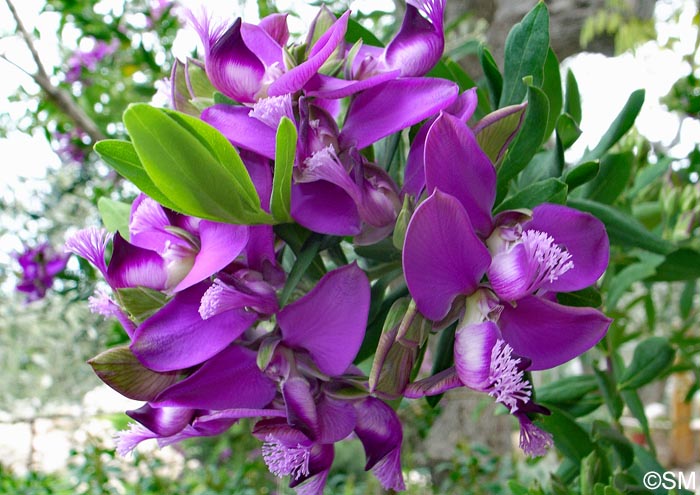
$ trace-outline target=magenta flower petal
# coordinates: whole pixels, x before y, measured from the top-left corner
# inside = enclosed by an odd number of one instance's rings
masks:
[[[255,352],[239,346],[231,345],[210,359],[189,377],[169,387],[159,394],[151,404],[160,407],[169,406],[216,410],[238,408],[250,408],[255,409],[264,408],[276,395],[276,385],[257,366]]]
[[[144,287],[156,290],[162,290],[166,288],[167,280],[167,274],[163,258],[156,252],[146,249],[142,249],[127,242],[118,233],[114,236],[112,256],[107,269],[106,278],[109,284],[114,288],[123,288]]]
[[[248,242],[249,234],[248,227],[244,225],[236,225],[220,223],[206,220],[202,220],[199,225],[199,232],[201,247],[195,257],[193,266],[183,280],[182,279],[172,291],[177,292],[181,291],[209,277],[229,264],[242,252]]]
[[[352,403],[346,400],[342,400],[334,399],[323,394],[318,401],[317,406],[319,417],[319,424],[320,434],[318,440],[321,443],[334,443],[342,440],[351,434],[356,424],[357,414],[355,408]]]
[[[491,211],[495,199],[496,187],[496,172],[489,159],[480,148],[472,132],[465,123],[450,114],[442,113],[428,131],[425,147],[425,173],[427,190],[431,191],[436,188],[457,198],[467,211],[476,232],[482,235],[488,235],[492,229]]]
[[[136,330],[130,349],[145,366],[157,371],[169,371],[183,369],[199,364],[220,352],[243,333],[257,318],[256,314],[242,309],[222,312],[203,321],[199,313],[200,301],[210,284],[201,283],[179,293],[156,313],[141,324]]]
[[[261,61],[246,45],[241,34],[241,22],[240,17],[207,48],[206,44],[210,37],[202,38],[205,43],[205,63],[207,75],[214,86],[225,95],[239,102],[244,103],[254,102],[261,85],[262,80],[265,74],[265,66]]]
[[[468,215],[460,202],[453,197],[437,190],[417,208],[407,228],[403,254],[403,265],[407,286],[421,313],[431,320],[440,320],[446,316],[456,295],[469,295],[476,289],[490,262],[490,256],[482,241],[475,234]]]
[[[309,383],[303,376],[291,376],[283,382],[281,387],[287,414],[287,420],[289,425],[301,431],[311,439],[317,439],[319,431],[319,417],[314,396]]]
[[[315,181],[310,183],[293,184],[291,200],[291,214],[295,221],[310,230],[321,233],[335,235],[359,235],[361,221],[355,201],[341,188],[327,181]]]
[[[393,69],[400,69],[402,76],[421,76],[425,74],[435,65],[442,55],[444,47],[443,14],[446,0],[408,0],[401,29],[385,49],[384,58],[387,67]]]
[[[380,73],[365,79],[357,80],[346,80],[320,74],[314,76],[305,87],[305,93],[307,96],[331,99],[340,99],[371,88],[389,80],[396,79],[400,74],[399,70]]]
[[[276,64],[281,68],[283,65],[283,47],[260,25],[255,25],[247,23],[242,23],[241,29],[241,33],[244,43],[266,67]],[[268,27],[275,29],[279,27],[272,25],[275,23],[269,23]],[[286,26],[286,22],[283,18],[284,25]],[[274,33],[277,35],[283,33]]]
[[[249,116],[250,108],[220,104],[206,108],[201,115],[201,119],[216,128],[234,145],[257,153],[269,159],[275,159],[275,130],[257,119]]]
[[[362,443],[366,454],[367,461],[365,469],[372,470],[373,474],[377,477],[384,488],[400,491],[405,489],[401,470],[400,451],[402,440],[402,428],[401,423],[393,409],[379,399],[369,397],[356,404],[357,420],[355,431]]]
[[[151,431],[162,437],[170,436],[179,432],[188,425],[194,416],[195,411],[191,408],[171,407],[156,408],[147,403],[139,409],[126,411],[127,415],[140,423]]]
[[[275,13],[267,16],[260,21],[259,26],[281,47],[285,47],[290,35],[287,23],[287,14]]]
[[[452,103],[457,96],[459,89],[454,83],[443,79],[423,78],[401,78],[388,81],[355,95],[348,109],[346,121],[339,138],[342,148],[354,146],[360,150],[377,141],[396,132],[413,125],[437,113]],[[366,123],[372,121],[372,126]]]
[[[328,375],[335,376],[344,373],[355,357],[364,337],[370,301],[370,287],[366,275],[355,263],[332,271],[325,275],[311,291],[300,299],[282,309],[277,319],[283,338],[282,342],[289,347],[307,350],[320,370]]]
[[[135,246],[157,252],[162,255],[167,245],[172,244],[186,246],[186,241],[166,229],[172,225],[171,219],[168,216],[164,208],[158,203],[144,194],[139,194],[132,204],[129,225],[129,242]]]
[[[404,192],[418,198],[425,187],[425,144],[428,133],[434,121],[430,119],[419,130],[412,142],[410,147],[405,169],[403,191]],[[471,118],[478,104],[478,99],[475,87],[460,94],[453,103],[443,110],[443,112],[454,116],[459,120],[466,123]]]
[[[529,296],[518,300],[515,306],[505,305],[498,322],[501,330],[503,340],[512,347],[515,354],[530,359],[532,363],[529,369],[534,370],[549,369],[564,363],[582,354],[591,348],[603,338],[612,320],[593,308],[563,306],[539,297]]]
[[[592,215],[569,207],[553,204],[543,204],[534,208],[531,221],[523,225],[523,230],[535,230],[547,233],[554,239],[555,243],[565,247],[570,254],[574,265],[572,268],[552,282],[542,285],[543,289],[558,292],[562,292],[579,290],[594,284],[603,273],[607,267],[609,259],[609,240],[603,223]]]
[[[347,27],[350,12],[346,11],[318,40],[314,45],[307,60],[283,74],[268,87],[268,96],[277,96],[295,92],[299,90],[316,74],[323,64],[339,46],[343,41]]]
[[[497,325],[492,321],[487,321],[480,323],[473,323],[457,329],[454,347],[454,360],[457,372],[461,382],[466,386],[475,390],[485,391],[490,386],[489,377],[491,369],[492,351],[499,337],[499,331]]]

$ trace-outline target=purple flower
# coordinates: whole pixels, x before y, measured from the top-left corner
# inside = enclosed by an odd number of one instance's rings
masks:
[[[16,255],[16,258],[22,270],[21,278],[16,287],[19,292],[24,292],[27,296],[26,302],[33,302],[44,297],[53,284],[55,276],[64,270],[68,260],[68,256],[56,254],[46,242],[34,248],[25,247],[25,251]]]
[[[105,58],[116,52],[119,46],[119,41],[115,39],[108,43],[102,40],[96,40],[89,38],[92,42],[93,47],[88,50],[78,50],[72,54],[68,61],[68,67],[65,76],[66,82],[73,83],[81,80],[84,71],[92,72],[96,70],[99,63]]]
[[[53,137],[55,143],[54,147],[57,155],[65,162],[83,163],[86,157],[85,146],[83,139],[86,135],[85,133],[78,129],[74,129],[69,132],[64,133],[60,132],[54,132],[52,137]]]

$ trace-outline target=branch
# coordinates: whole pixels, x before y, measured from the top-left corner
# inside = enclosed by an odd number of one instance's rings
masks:
[[[19,16],[11,0],[5,0],[6,3],[17,25],[17,30],[21,35],[30,52],[37,67],[36,73],[31,73],[19,67],[4,56],[2,58],[11,63],[30,76],[41,89],[46,93],[47,97],[51,100],[83,131],[88,134],[93,142],[105,139],[105,137],[97,125],[75,101],[67,91],[53,85],[34,45],[32,37],[26,29]]]

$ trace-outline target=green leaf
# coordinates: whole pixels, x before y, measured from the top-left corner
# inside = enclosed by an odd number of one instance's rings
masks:
[[[626,193],[626,197],[629,199],[634,199],[639,192],[647,186],[655,182],[668,171],[672,162],[672,157],[662,157],[657,163],[648,166],[636,173],[633,185]]]
[[[544,63],[544,79],[542,84],[542,88],[548,99],[550,107],[549,112],[549,116],[545,133],[545,138],[548,138],[554,130],[560,116],[563,104],[562,84],[559,63],[555,54],[551,48],[549,48]]]
[[[122,288],[116,290],[117,299],[120,304],[137,324],[141,323],[151,316],[167,303],[168,297],[161,292],[146,288],[140,287],[135,288]]]
[[[599,420],[595,420],[593,424],[592,432],[594,442],[606,444],[612,446],[619,455],[621,467],[624,469],[628,468],[634,461],[634,452],[630,441],[619,431]]]
[[[590,161],[600,158],[631,128],[639,113],[644,102],[645,95],[645,91],[641,89],[633,92],[619,114],[594,149],[587,151],[583,156],[581,161]]]
[[[118,231],[125,240],[129,241],[129,224],[131,209],[131,205],[110,199],[106,197],[101,197],[98,201],[98,208],[104,225],[107,230],[111,232]]]
[[[527,76],[532,76],[534,85],[540,87],[543,80],[543,70],[549,49],[549,15],[544,2],[538,2],[536,6],[517,24],[510,31],[505,42],[503,88],[498,107],[502,107],[523,102],[527,89],[522,79]]]
[[[632,414],[639,422],[646,439],[647,444],[654,450],[654,445],[645,411],[644,405],[641,400],[636,390],[624,390],[619,392],[626,404],[629,410]]]
[[[654,281],[691,281],[700,278],[700,252],[687,248],[682,248],[672,252],[666,256],[665,260],[657,267],[655,275],[650,278]]]
[[[447,72],[447,76],[446,78],[458,84],[461,93],[477,85],[473,80],[464,70],[461,66],[452,60],[448,59],[437,63],[443,63]],[[476,117],[482,116],[488,114],[491,110],[491,105],[489,104],[488,95],[481,88],[477,88],[478,101],[477,108],[475,112]]]
[[[598,389],[596,377],[592,375],[576,375],[562,378],[556,381],[536,388],[536,402],[554,405],[558,407],[562,404],[574,402],[586,395]]]
[[[577,124],[580,124],[582,116],[581,104],[581,100],[578,85],[575,77],[570,68],[567,72],[566,81],[566,92],[564,106],[564,112],[570,115]]]
[[[536,424],[552,434],[555,445],[560,452],[567,457],[575,461],[580,462],[593,451],[594,446],[588,433],[577,423],[573,417],[561,410],[550,406],[551,415],[547,416],[541,416],[536,420]]]
[[[153,399],[162,391],[179,380],[179,376],[177,372],[163,373],[155,372],[143,366],[127,345],[106,350],[87,362],[101,380],[112,388],[126,397],[133,400],[148,401]]]
[[[220,132],[203,121],[181,113],[159,109],[143,104],[136,104],[129,107],[124,114],[124,123],[132,139],[136,151],[149,177],[160,190],[177,205],[176,210],[186,214],[217,221],[242,224],[272,223],[272,218],[260,208],[260,200],[248,173],[236,150]]]
[[[494,213],[509,210],[521,208],[527,208],[531,209],[544,202],[562,204],[566,203],[567,189],[566,184],[560,180],[555,178],[550,178],[534,184],[533,184],[518,192],[511,197],[503,201],[499,206],[495,208]]]
[[[162,205],[172,209],[177,209],[176,205],[165,196],[155,185],[144,169],[133,145],[131,142],[118,140],[103,140],[95,144],[95,150],[105,162],[113,168],[121,175],[132,183],[147,195]]]
[[[563,305],[577,307],[600,307],[602,304],[602,298],[599,290],[596,287],[592,286],[581,290],[572,292],[563,292],[557,294],[557,301]]]
[[[614,380],[608,373],[595,367],[593,369],[597,379],[599,388],[604,400],[610,414],[615,420],[619,420],[623,412],[624,404],[616,389]]]
[[[571,115],[567,113],[559,115],[556,122],[556,128],[557,136],[564,150],[570,148],[580,136],[582,132],[578,125]]]
[[[605,224],[611,243],[628,247],[636,247],[660,254],[667,254],[674,250],[673,244],[648,231],[643,225],[630,215],[614,207],[585,199],[576,199],[569,197],[567,202],[569,206],[593,214]]]
[[[545,95],[540,89],[530,86],[528,90],[528,105],[522,126],[498,170],[498,194],[500,198],[504,197],[510,180],[524,169],[538,150],[543,141],[549,109],[549,104]]]
[[[302,247],[290,272],[284,287],[279,297],[280,307],[283,307],[287,302],[293,291],[309,267],[316,257],[321,247],[324,235],[314,233],[309,236]]]
[[[503,83],[503,78],[493,57],[485,45],[480,45],[478,50],[479,58],[484,74],[491,101],[491,108],[499,108],[498,102],[501,98]]]
[[[568,171],[564,177],[564,181],[566,182],[569,192],[587,183],[595,178],[599,171],[600,165],[599,161],[591,161],[589,162],[584,162]]]
[[[640,343],[635,349],[631,363],[625,370],[620,379],[618,386],[619,390],[636,389],[658,378],[660,374],[672,364],[675,354],[675,352],[665,337],[653,336]]]
[[[682,291],[679,303],[679,310],[680,314],[683,319],[687,319],[690,315],[693,308],[693,303],[697,289],[697,281],[694,279],[686,282]]]
[[[351,45],[355,44],[358,40],[362,40],[363,44],[380,47],[384,46],[380,40],[376,36],[376,35],[355,20],[351,18],[348,21],[348,25],[345,36],[345,41]]]
[[[656,273],[656,269],[664,260],[663,256],[651,254],[641,257],[639,262],[631,264],[623,268],[620,272],[615,274],[609,285],[606,297],[606,307],[608,311],[614,310],[621,296],[631,287],[633,283],[641,281],[651,277]]]
[[[633,152],[626,152],[611,154],[607,154],[600,160],[600,169],[598,174],[594,180],[578,191],[583,197],[600,203],[611,204],[615,201],[626,188],[630,179],[635,158]]]
[[[456,330],[456,322],[440,332],[440,334],[433,361],[433,365],[431,371],[432,376],[452,366],[454,359],[454,338]],[[442,398],[443,394],[426,397],[426,400],[430,406],[434,408],[438,404]]]
[[[290,212],[292,175],[296,151],[297,135],[296,125],[287,117],[283,117],[277,130],[276,139],[275,159],[273,181],[270,203],[270,210],[274,218],[280,222],[292,222],[292,217]]]

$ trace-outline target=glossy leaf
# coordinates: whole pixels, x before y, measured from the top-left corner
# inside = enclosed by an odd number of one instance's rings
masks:
[[[597,381],[595,377],[591,375],[576,375],[562,378],[556,381],[540,386],[536,389],[536,401],[540,403],[554,405],[558,407],[562,404],[571,403],[598,389]]]
[[[634,283],[650,278],[656,273],[656,268],[665,260],[663,256],[651,254],[641,257],[639,262],[631,264],[625,267],[613,277],[608,288],[606,298],[606,309],[610,311],[614,310],[619,300],[632,285]]]
[[[538,2],[536,6],[517,24],[511,29],[505,42],[503,88],[498,107],[502,107],[522,102],[527,92],[523,79],[527,76],[532,76],[534,86],[540,87],[543,80],[543,70],[549,49],[549,15],[546,5],[542,2]]]
[[[177,205],[176,210],[189,215],[225,222],[246,224],[270,223],[271,219],[260,207],[260,202],[250,177],[235,149],[221,133],[201,120],[173,111],[166,111],[143,104],[137,104],[129,107],[124,114],[124,123],[132,139],[136,151],[148,175],[155,185]]]
[[[700,252],[687,248],[682,248],[669,253],[661,264],[657,266],[655,275],[650,278],[654,281],[691,281],[700,278]]]
[[[296,127],[292,121],[287,117],[283,117],[278,127],[276,137],[275,160],[272,191],[270,202],[270,210],[276,221],[283,222],[288,222],[292,221],[290,204],[291,200],[291,191],[292,175],[296,151],[297,133]]]
[[[95,144],[95,150],[105,162],[113,168],[123,177],[131,182],[143,192],[150,197],[162,205],[174,210],[178,207],[164,195],[156,186],[146,172],[132,143],[127,141],[115,140],[103,140]]]

